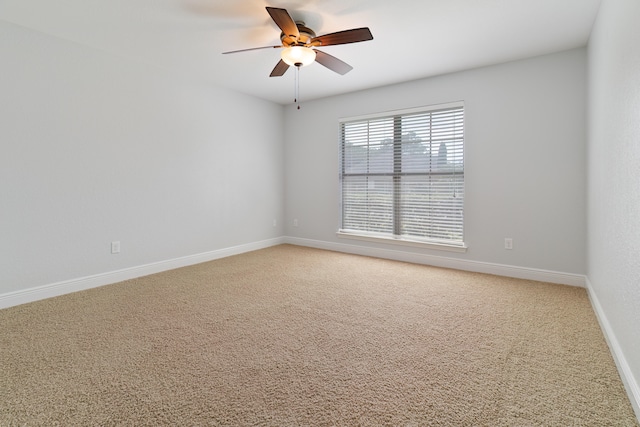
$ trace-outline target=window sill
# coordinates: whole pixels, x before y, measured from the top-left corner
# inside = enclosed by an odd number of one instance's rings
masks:
[[[382,236],[371,236],[351,233],[343,231],[339,231],[335,234],[340,238],[352,239],[357,240],[373,242],[384,243],[406,246],[418,247],[452,252],[464,253],[468,250],[466,244],[460,245],[454,245],[443,243],[431,242],[427,242]]]

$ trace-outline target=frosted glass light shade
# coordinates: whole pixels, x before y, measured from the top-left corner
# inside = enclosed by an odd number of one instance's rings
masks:
[[[281,57],[284,62],[291,66],[305,66],[310,64],[315,61],[316,53],[313,49],[301,46],[294,46],[283,49],[281,53]]]

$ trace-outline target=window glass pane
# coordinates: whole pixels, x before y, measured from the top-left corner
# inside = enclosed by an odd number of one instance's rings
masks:
[[[431,151],[428,138],[421,138],[418,133],[412,131],[402,134],[401,155],[401,168],[403,172],[428,172],[431,168]]]
[[[393,180],[390,176],[376,177],[356,176],[354,177],[344,177],[343,182],[343,228],[370,232],[393,233]]]
[[[389,173],[393,171],[393,119],[386,118],[362,123],[350,123],[343,125],[343,165],[345,173]]]
[[[463,176],[448,176],[435,175],[431,176],[413,176],[403,177],[401,181],[401,202],[397,213],[400,217],[401,229],[400,235],[413,236],[441,240],[462,240],[462,230],[464,187]]]

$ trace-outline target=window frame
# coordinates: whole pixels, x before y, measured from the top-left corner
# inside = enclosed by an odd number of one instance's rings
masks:
[[[465,239],[464,202],[464,192],[462,202],[462,236],[460,241],[443,239],[443,240],[425,237],[395,234],[399,229],[397,215],[394,213],[393,226],[394,233],[382,233],[348,229],[343,229],[344,221],[344,197],[343,193],[344,185],[343,181],[344,163],[344,125],[348,123],[370,121],[378,119],[387,119],[395,121],[402,117],[423,113],[430,113],[457,108],[462,108],[463,112],[462,135],[462,167],[461,176],[463,177],[462,186],[465,188],[464,171],[466,139],[465,134],[466,129],[465,108],[463,100],[449,103],[417,107],[406,109],[389,111],[359,116],[339,118],[339,142],[338,146],[339,162],[339,194],[340,224],[336,233],[338,237],[363,241],[388,243],[406,246],[420,247],[455,252],[466,252],[467,246]],[[403,172],[397,170],[396,162],[394,160],[394,170],[392,174],[394,182],[392,196],[394,200],[393,209],[396,214],[400,194],[398,181]],[[395,153],[401,145],[402,141],[394,138],[393,145]],[[394,132],[397,130],[394,123]],[[368,176],[369,172],[362,175]],[[456,172],[450,175],[454,176]]]

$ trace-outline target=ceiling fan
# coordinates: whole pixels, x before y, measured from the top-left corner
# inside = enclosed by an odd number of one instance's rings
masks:
[[[223,52],[225,54],[272,48],[282,48],[281,58],[272,71],[269,77],[280,77],[292,66],[299,68],[316,62],[337,73],[343,75],[352,70],[350,65],[335,57],[317,49],[317,47],[354,43],[372,40],[373,36],[367,27],[345,30],[320,36],[316,36],[315,32],[306,26],[304,22],[293,20],[286,9],[270,7],[265,7],[268,13],[282,32],[280,36],[282,44],[277,46],[269,46]]]

